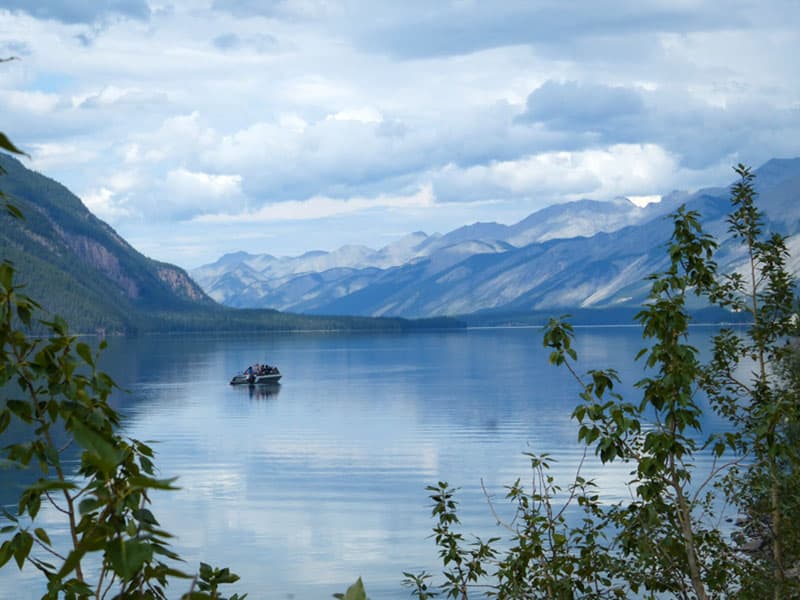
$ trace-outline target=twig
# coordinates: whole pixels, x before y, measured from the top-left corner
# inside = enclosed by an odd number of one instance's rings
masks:
[[[573,483],[570,487],[570,494],[559,512],[556,514],[556,519],[562,518],[561,517],[567,508],[572,502],[576,495],[576,492],[575,492],[577,485],[576,483],[581,471],[588,451],[588,447],[584,446],[582,457],[577,468]]]
[[[36,537],[33,537],[34,542],[35,542],[41,547],[48,552],[63,561],[67,559],[56,551],[44,543]]]
[[[700,494],[704,487],[706,487],[710,482],[716,478],[718,474],[740,463],[744,460],[744,456],[728,462],[716,468],[717,457],[714,457],[711,470],[707,478],[700,484],[692,498],[692,504],[696,504]]]
[[[507,530],[513,534],[517,533],[515,529],[508,524],[503,521],[499,516],[496,511],[492,500],[491,499],[485,486],[483,478],[481,478],[480,481],[483,492],[493,516],[494,516],[497,525],[502,527]]]
[[[103,599],[104,600],[110,591],[116,579],[116,574],[112,572],[112,576],[109,581],[108,585],[103,593],[102,597]]]
[[[44,493],[53,507],[64,514],[69,514],[69,512],[56,503],[56,502],[51,496],[48,490],[45,490]]]

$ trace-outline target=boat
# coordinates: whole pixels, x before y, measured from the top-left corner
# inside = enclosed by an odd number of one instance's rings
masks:
[[[277,367],[264,364],[256,364],[249,367],[242,372],[235,375],[230,382],[231,385],[247,385],[270,384],[276,384],[281,379],[282,375]]]

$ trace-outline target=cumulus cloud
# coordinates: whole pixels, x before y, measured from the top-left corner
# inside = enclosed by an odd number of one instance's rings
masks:
[[[24,12],[38,19],[50,19],[70,23],[90,23],[114,16],[119,16],[137,19],[147,19],[151,13],[146,0],[5,0],[2,8],[7,10]]]
[[[31,152],[32,160],[32,167],[41,172],[48,172],[53,169],[65,166],[74,167],[81,164],[85,164],[97,158],[97,154],[91,150],[72,143],[49,142],[34,145]]]
[[[579,197],[652,196],[683,188],[725,183],[735,161],[757,165],[771,157],[800,155],[800,83],[796,75],[800,14],[793,0],[745,0],[723,6],[712,0],[582,3],[471,0],[445,3],[350,0],[186,0],[181,2],[13,0],[0,8],[0,30],[7,34],[0,50],[23,58],[0,67],[0,108],[6,132],[33,155],[33,165],[77,191],[124,235],[159,222],[167,232],[180,221],[187,239],[196,225],[204,224],[203,247],[212,226],[229,227],[230,244],[251,239],[238,233],[253,216],[281,225],[270,233],[289,245],[305,235],[292,219],[332,245],[363,242],[363,235],[385,236],[432,227],[444,230],[476,220],[511,221],[552,202]],[[322,220],[334,220],[337,226],[318,227]]]
[[[131,216],[130,211],[115,198],[115,192],[107,187],[102,187],[84,194],[82,199],[87,208],[98,217],[104,220],[113,221]]]
[[[165,223],[190,220],[198,215],[222,213],[241,210],[246,203],[241,190],[241,175],[217,174],[178,168],[168,171],[161,180],[154,182],[146,180],[142,171],[134,168],[107,174],[99,187],[90,189],[81,196],[88,208],[113,224],[128,222],[141,224],[160,222]]]
[[[719,31],[740,26],[762,16],[747,3],[738,3],[723,11],[711,0],[690,3],[653,0],[646,2],[632,2],[621,0],[598,3],[567,3],[550,0],[536,2],[513,0],[500,3],[483,0],[432,4],[423,0],[414,0],[400,4],[364,1],[347,2],[355,38],[367,48],[402,58],[416,58],[465,54],[512,45],[554,46],[565,49],[583,39],[644,35],[650,38],[664,32]],[[788,11],[791,7],[785,2],[782,10]]]
[[[645,106],[639,92],[629,88],[573,81],[563,82],[548,81],[528,95],[526,111],[520,116],[520,120],[548,123],[558,127],[567,126],[573,128],[596,129],[613,129],[617,120],[638,116],[644,113]]]
[[[13,110],[19,110],[31,113],[46,114],[51,112],[57,108],[61,102],[61,97],[55,94],[37,91],[12,91],[8,93],[5,101],[8,107]]]
[[[678,167],[676,158],[657,145],[619,144],[604,149],[573,151],[546,152],[509,161],[501,161],[460,169],[450,164],[432,176],[436,196],[445,201],[466,201],[490,198],[537,197],[542,200],[572,200],[588,197],[607,199],[622,195],[642,195],[649,191],[664,189]]]
[[[209,206],[217,207],[221,204],[224,205],[241,195],[241,183],[242,179],[240,175],[213,174],[201,172],[194,172],[183,168],[179,168],[168,172],[165,181],[168,194],[167,202],[174,205],[185,205],[194,210],[202,210]]]
[[[703,89],[687,89],[668,84],[654,88],[613,86],[590,83],[548,81],[532,91],[527,100],[526,108],[518,118],[519,123],[537,123],[547,131],[560,134],[566,150],[571,143],[577,146],[621,144],[636,142],[658,144],[674,154],[684,166],[697,169],[703,168],[717,161],[720,156],[732,157],[735,153],[757,148],[754,136],[779,153],[792,150],[784,142],[786,132],[800,133],[800,123],[797,110],[783,108],[765,100],[743,102],[741,95],[715,87],[713,92]]]

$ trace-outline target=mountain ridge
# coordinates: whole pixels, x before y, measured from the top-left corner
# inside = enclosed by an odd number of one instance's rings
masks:
[[[466,225],[444,234],[411,233],[394,244],[404,252],[386,251],[391,245],[370,253],[362,250],[365,261],[337,262],[338,250],[324,256],[334,267],[319,270],[301,257],[271,257],[272,271],[249,269],[247,281],[227,270],[225,278],[213,277],[209,271],[220,261],[190,271],[197,281],[214,299],[235,306],[267,306],[312,314],[349,314],[414,317],[458,315],[489,311],[527,311],[585,308],[610,308],[640,304],[646,298],[645,276],[663,268],[663,246],[671,234],[671,223],[664,217],[683,204],[700,212],[707,231],[722,240],[721,256],[729,261],[722,268],[735,269],[736,254],[729,247],[726,218],[729,207],[729,187],[707,187],[692,193],[673,191],[658,202],[639,207],[626,198],[605,202],[587,199],[547,207],[510,226],[491,222]],[[800,159],[772,159],[756,170],[758,187],[769,228],[793,237],[800,232],[800,203],[796,202],[800,183]],[[272,276],[273,271],[282,269],[281,277]],[[395,261],[380,261],[389,254]]]
[[[15,267],[17,284],[42,305],[47,319],[56,314],[66,318],[73,330],[81,333],[124,334],[154,331],[227,331],[372,329],[397,330],[432,327],[451,327],[461,325],[452,320],[410,322],[406,320],[293,315],[269,309],[238,310],[218,305],[181,267],[145,257],[123,239],[114,229],[91,213],[79,198],[58,182],[28,169],[16,158],[0,152],[0,188],[24,216],[18,220],[4,210],[0,217],[0,260],[11,262]]]

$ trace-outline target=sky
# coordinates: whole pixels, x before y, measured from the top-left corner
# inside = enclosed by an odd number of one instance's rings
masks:
[[[191,269],[238,250],[282,256],[358,243],[377,249],[413,231],[444,232],[478,221],[516,222],[546,205],[584,198],[607,200],[624,195],[641,203],[669,192],[728,184],[736,163],[758,166],[770,158],[800,156],[800,3],[796,0],[491,0],[0,0],[0,58],[17,57],[0,65],[0,130],[31,155],[24,164],[66,185],[95,213],[147,256]]]

